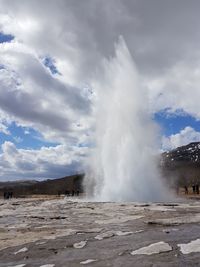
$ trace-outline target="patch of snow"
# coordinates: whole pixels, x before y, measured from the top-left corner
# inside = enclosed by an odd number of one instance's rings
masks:
[[[75,248],[80,249],[86,246],[87,242],[88,241],[82,241],[78,243],[74,243],[73,246]]]
[[[139,255],[143,254],[147,255],[158,254],[164,252],[168,252],[172,250],[172,247],[167,243],[162,241],[160,242],[154,243],[148,246],[144,247],[141,248],[131,252],[131,255]]]
[[[79,263],[85,265],[90,263],[98,261],[95,259],[90,259],[86,260]]]
[[[184,254],[187,254],[195,252],[200,252],[200,239],[197,239],[185,244],[178,244],[178,247],[180,247],[180,251]]]
[[[16,255],[19,253],[27,252],[29,250],[27,249],[29,248],[25,247],[13,253]]]
[[[56,265],[54,264],[46,264],[44,265],[39,266],[41,267],[54,267]]]
[[[18,264],[20,265],[10,266],[7,267],[23,267],[27,265],[25,264]]]

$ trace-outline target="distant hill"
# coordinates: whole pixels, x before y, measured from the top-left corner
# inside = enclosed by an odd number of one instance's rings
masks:
[[[171,151],[163,153],[163,159],[165,163],[165,164],[169,164],[169,165],[174,162],[175,164],[182,163],[191,163],[196,165],[197,163],[199,166],[200,160],[200,142],[193,142],[189,144],[184,146],[179,147]]]
[[[200,142],[194,142],[187,145],[179,147],[170,151],[162,153],[161,158],[161,171],[163,175],[169,183],[173,186],[180,186],[191,185],[194,183],[200,183]],[[76,191],[83,192],[83,188],[82,184],[83,182],[84,174],[80,174],[76,175],[68,176],[62,178],[54,179],[50,180],[38,181],[33,180],[4,182],[0,182],[0,196],[3,196],[4,192],[9,191],[13,192],[14,196],[24,196],[38,194],[47,194],[52,195],[65,194],[68,190],[69,192]]]
[[[189,144],[184,146],[179,147],[170,151],[166,152],[163,153],[161,159],[161,168],[163,172],[163,174],[168,178],[166,179],[171,179],[171,182],[174,182],[180,185],[191,185],[194,183],[200,183],[200,142],[193,142]]]
[[[82,184],[84,175],[83,174],[79,174],[77,175],[67,176],[62,178],[54,179],[50,180],[50,179],[42,181],[20,181],[4,182],[0,182],[0,196],[3,196],[4,192],[8,191],[13,192],[14,196],[22,196],[38,194],[46,194],[53,195],[64,194],[68,191],[69,192],[76,191],[83,192],[83,189]]]
[[[18,180],[16,181],[12,181],[0,182],[0,191],[2,188],[9,187],[15,187],[20,185],[21,186],[29,186],[39,183],[39,181],[33,180]]]

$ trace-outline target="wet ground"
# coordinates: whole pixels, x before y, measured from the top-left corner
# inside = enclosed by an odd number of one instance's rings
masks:
[[[54,199],[50,200],[38,199],[13,199],[9,201],[0,200],[0,267],[50,267],[97,266],[101,267],[110,266],[121,266],[125,267],[142,266],[152,266],[156,267],[164,266],[168,267],[173,266],[185,267],[190,266],[200,266],[200,201],[192,200],[186,200],[179,203],[164,203],[160,204],[134,203],[100,203],[75,201],[68,199]]]

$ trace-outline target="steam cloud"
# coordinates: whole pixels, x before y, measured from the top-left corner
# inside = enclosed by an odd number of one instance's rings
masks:
[[[91,170],[86,179],[87,191],[92,194],[95,199],[101,201],[159,201],[167,199],[167,192],[161,180],[157,165],[156,156],[156,149],[157,127],[151,119],[148,109],[148,104],[147,93],[140,85],[138,74],[130,53],[122,37],[116,46],[116,56],[103,62],[103,77],[100,82],[94,82],[94,86],[98,94],[98,106],[96,116],[96,146],[91,156],[90,162]]]

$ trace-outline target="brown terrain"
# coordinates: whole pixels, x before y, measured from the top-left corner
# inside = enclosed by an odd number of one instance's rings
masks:
[[[4,197],[4,192],[13,192],[13,197],[24,197],[32,195],[53,195],[72,194],[72,192],[77,193],[77,190],[80,194],[81,193],[83,192],[82,183],[84,175],[83,174],[79,174],[77,175],[67,176],[62,178],[50,180],[40,181],[25,181],[5,182],[1,182],[0,185],[0,197]]]

